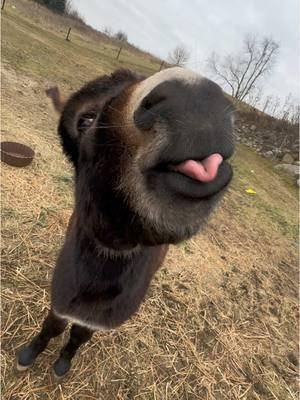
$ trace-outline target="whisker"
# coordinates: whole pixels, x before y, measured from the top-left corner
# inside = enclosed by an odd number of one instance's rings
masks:
[[[175,118],[173,120],[183,125],[186,125],[187,122],[185,120],[185,122],[181,120],[179,120]],[[160,116],[160,115],[150,110],[147,110],[147,112],[155,116],[161,117]]]
[[[110,105],[108,105],[108,109],[109,108],[112,110],[117,112],[122,115],[122,112],[119,110]]]
[[[129,147],[129,146],[117,144],[100,144],[94,143],[94,146],[97,147],[103,147],[120,148],[125,149]]]
[[[134,126],[136,125],[131,123],[129,124],[113,125],[106,125],[104,124],[100,125],[92,126],[92,128],[104,129],[115,128],[130,127]]]
[[[233,110],[231,111],[226,114],[225,113],[225,117],[232,115],[233,115],[238,112],[237,110]]]
[[[90,128],[97,129],[104,129],[117,128],[136,127],[136,124],[132,123],[116,124],[107,125],[99,123],[101,124],[94,126]],[[118,109],[108,104],[108,108],[119,113],[119,114],[123,115],[123,112],[122,112]],[[179,119],[175,119],[173,120],[187,127],[188,121],[184,121]],[[230,104],[226,106],[222,112],[224,114],[227,110],[233,108],[232,104]],[[224,115],[227,116],[235,113],[238,111],[235,109],[233,110],[229,110],[231,111]],[[160,115],[150,110],[148,110],[149,113],[157,117],[161,116]]]
[[[108,109],[109,108],[114,111],[118,112],[119,114],[123,115],[123,113],[119,110],[110,105],[108,105]],[[147,112],[157,117],[160,117],[160,114],[154,112],[150,110],[147,110]],[[186,122],[181,120],[179,120],[175,118],[174,117],[174,121],[175,121],[181,124],[186,125]]]
[[[223,109],[222,114],[225,113],[228,109],[232,109],[231,110],[229,114],[236,111],[235,107],[234,109],[232,104],[229,104]]]
[[[98,147],[106,147],[123,148],[127,148],[130,146],[126,145],[125,145],[117,141],[115,140],[117,139],[111,138],[113,139],[106,141],[108,142],[101,144],[95,142],[97,141],[93,140],[93,144]]]

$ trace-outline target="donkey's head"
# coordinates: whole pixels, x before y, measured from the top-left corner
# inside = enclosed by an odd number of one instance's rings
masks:
[[[64,150],[76,168],[76,205],[78,213],[85,214],[86,225],[92,224],[105,244],[115,248],[126,243],[129,247],[138,244],[176,243],[191,236],[197,232],[222,196],[232,177],[231,167],[226,161],[233,154],[232,117],[232,106],[218,85],[203,77],[182,68],[170,68],[147,78],[140,77],[130,71],[120,70],[109,76],[101,77],[89,83],[71,97],[64,106],[59,125],[59,132]]]

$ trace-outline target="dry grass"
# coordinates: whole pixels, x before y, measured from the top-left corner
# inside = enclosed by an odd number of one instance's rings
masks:
[[[21,13],[22,17],[30,21],[33,21],[35,25],[51,31],[52,31],[55,26],[55,32],[60,36],[65,38],[69,27],[72,29],[71,40],[75,32],[75,37],[82,36],[84,39],[95,43],[108,44],[115,48],[116,52],[117,52],[121,44],[118,40],[102,32],[91,27],[75,12],[68,15],[59,15],[49,9],[47,9],[33,0],[9,0],[9,5],[6,7],[15,7],[15,13]],[[144,51],[129,42],[122,42],[122,47],[129,50],[131,55],[134,54],[143,58],[147,58],[148,62],[151,62],[157,65],[161,64],[161,60],[151,54]]]
[[[173,400],[213,399],[222,400],[291,400],[297,398],[297,358],[298,354],[297,273],[298,254],[297,247],[297,190],[293,183],[273,170],[271,161],[263,159],[245,147],[240,146],[233,161],[236,173],[234,182],[222,205],[202,234],[179,246],[172,247],[164,266],[154,279],[149,293],[138,314],[117,331],[97,334],[75,359],[72,371],[62,384],[53,383],[51,367],[66,336],[54,340],[44,354],[39,357],[31,370],[20,375],[14,368],[15,351],[37,332],[48,308],[48,290],[52,269],[61,244],[72,207],[72,171],[61,152],[55,132],[57,118],[44,94],[44,90],[54,78],[67,89],[75,85],[76,67],[61,60],[61,75],[51,63],[34,66],[27,49],[31,70],[25,68],[14,53],[23,49],[26,44],[26,33],[31,35],[31,52],[39,53],[41,40],[50,41],[47,31],[38,39],[32,39],[38,33],[25,24],[20,26],[13,15],[6,23],[22,29],[23,40],[16,34],[4,39],[3,49],[4,53],[2,103],[2,140],[11,139],[30,144],[37,152],[33,165],[23,169],[16,169],[2,164],[2,398],[6,400],[64,399]],[[76,58],[86,73],[92,74],[88,54]],[[244,190],[250,186],[256,190],[257,196],[248,196]],[[109,62],[106,58],[98,68],[108,69]],[[56,44],[53,40],[51,58],[55,55]],[[84,77],[79,71],[78,87]]]
[[[59,73],[59,69],[62,65],[70,71],[76,66],[76,72],[86,80],[87,72],[94,75],[98,73],[108,72],[113,68],[124,66],[131,68],[148,75],[158,71],[160,67],[161,60],[127,43],[122,44],[122,50],[119,60],[115,60],[120,48],[120,42],[76,20],[67,16],[60,16],[30,0],[11,0],[5,9],[2,29],[6,34],[3,41],[9,41],[10,45],[4,47],[4,57],[12,62],[15,68],[26,70],[27,74],[32,73],[33,77],[44,72],[44,76],[50,79],[47,73],[70,85],[75,81],[69,73],[68,79],[64,79],[64,74]],[[16,54],[16,49],[11,43],[18,38],[19,54]],[[65,40],[68,28],[72,27],[70,42]],[[10,50],[13,55],[10,57]],[[49,66],[45,66],[48,61]],[[37,54],[38,59],[34,58]]]

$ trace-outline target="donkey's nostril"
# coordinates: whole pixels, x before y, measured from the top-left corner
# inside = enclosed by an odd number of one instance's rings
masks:
[[[157,105],[166,99],[165,97],[160,95],[156,93],[152,93],[149,95],[144,99],[142,103],[142,107],[146,110],[149,110]]]
[[[151,129],[153,125],[156,120],[160,115],[161,111],[163,110],[163,106],[168,98],[158,91],[154,90],[144,98],[140,105],[134,114],[134,120],[137,127],[143,130],[147,130]]]

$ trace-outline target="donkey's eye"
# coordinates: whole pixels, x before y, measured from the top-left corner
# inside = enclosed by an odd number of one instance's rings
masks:
[[[93,124],[97,117],[97,112],[95,111],[88,111],[90,112],[83,113],[78,120],[77,126],[78,132],[83,133],[87,131]]]

